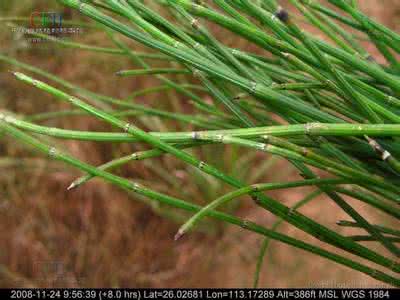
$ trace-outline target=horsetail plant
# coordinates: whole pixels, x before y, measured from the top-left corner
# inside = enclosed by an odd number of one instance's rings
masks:
[[[94,21],[96,30],[103,30],[113,43],[114,47],[97,47],[69,41],[61,41],[44,34],[34,34],[58,45],[99,55],[117,55],[132,62],[134,67],[116,71],[116,75],[132,80],[138,76],[153,75],[163,84],[141,90],[135,90],[124,100],[89,91],[37,68],[0,53],[0,61],[23,71],[13,73],[17,79],[68,104],[69,110],[22,117],[3,108],[0,112],[0,129],[17,140],[30,145],[48,156],[81,170],[86,174],[75,180],[67,189],[85,188],[84,184],[97,176],[121,188],[167,205],[194,213],[180,228],[175,236],[176,241],[191,230],[206,217],[211,217],[265,237],[257,263],[254,282],[257,287],[264,257],[271,238],[323,257],[394,286],[400,286],[400,255],[398,226],[400,219],[400,161],[400,75],[399,71],[400,35],[363,14],[357,6],[343,0],[328,0],[338,10],[333,10],[318,1],[289,0],[299,13],[280,7],[275,0],[234,0],[228,1],[156,0],[157,10],[138,0],[58,0],[63,5],[76,10]],[[126,164],[161,156],[167,154],[219,182],[231,190],[203,206],[170,196],[109,172]],[[211,148],[219,145],[237,146],[251,151],[266,153],[283,158],[299,172],[301,180],[261,183],[248,182],[200,158],[188,149]],[[110,143],[144,143],[152,148],[113,159],[95,168],[42,141],[36,136],[71,140]],[[362,234],[347,236],[305,215],[297,210],[321,194],[325,194],[351,220],[338,220],[337,226],[363,229]],[[271,229],[218,211],[229,203],[243,196],[249,196],[257,207],[276,216],[278,220]],[[83,114],[105,122],[121,132],[79,131],[40,125],[42,119]],[[190,113],[174,112],[134,103],[136,97],[173,90],[184,96],[191,106]],[[274,231],[282,222],[286,222],[334,249],[357,257],[365,263]],[[295,188],[312,185],[315,190],[291,208],[268,195],[267,191]],[[149,132],[141,128],[138,116],[157,116],[161,121],[172,120],[180,125],[180,131]],[[364,210],[357,210],[347,201],[350,197],[388,216],[394,225],[371,224]],[[216,26],[254,47],[229,47],[213,32]],[[379,64],[358,40],[360,35],[374,44],[385,63]],[[327,39],[319,39],[302,29],[302,19],[326,35]],[[127,43],[126,38],[157,51],[150,53],[137,52]],[[379,243],[384,248],[369,247],[373,243]],[[347,33],[349,25],[358,35]],[[170,13],[167,18],[161,11]],[[184,82],[175,78],[185,78]]]

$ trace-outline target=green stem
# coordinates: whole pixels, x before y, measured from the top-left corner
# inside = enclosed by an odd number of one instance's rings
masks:
[[[159,193],[125,179],[97,169],[74,158],[65,154],[58,152],[57,150],[46,145],[5,123],[0,120],[0,126],[10,135],[24,143],[31,145],[35,148],[43,153],[68,164],[81,170],[98,176],[124,189],[132,191],[154,200],[179,208],[189,211],[195,212],[201,209],[199,206]],[[239,226],[246,230],[254,232],[280,241],[301,249],[308,251],[326,258],[364,273],[376,279],[390,284],[396,286],[400,286],[400,280],[396,278],[377,270],[353,261],[349,259],[287,236],[267,229],[249,221],[244,221],[240,219],[223,213],[215,212],[210,212],[210,216],[231,224]]]

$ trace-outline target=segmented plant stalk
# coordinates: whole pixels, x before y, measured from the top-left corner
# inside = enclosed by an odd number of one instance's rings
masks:
[[[112,183],[124,189],[138,193],[150,198],[167,204],[172,206],[190,211],[198,211],[201,207],[178,199],[155,192],[138,184],[98,169],[82,162],[66,154],[62,153],[53,147],[50,147],[2,121],[4,116],[0,116],[0,127],[7,133],[20,141],[32,146],[46,155],[92,174],[99,176]],[[400,281],[397,279],[378,270],[363,265],[341,256],[334,254],[322,249],[267,229],[252,222],[246,221],[223,213],[215,212],[210,212],[210,216],[217,218],[221,220],[241,227],[246,230],[270,237],[288,244],[324,257],[357,270],[377,279],[395,286],[400,286]]]
[[[329,0],[330,8],[317,1],[290,0],[297,12],[285,10],[274,0],[251,1],[242,0],[202,2],[187,0],[155,0],[158,8],[170,13],[168,18],[158,10],[140,0],[58,0],[65,6],[75,9],[93,21],[88,26],[104,31],[115,47],[103,47],[56,39],[46,34],[33,34],[58,46],[78,51],[87,51],[95,55],[112,55],[130,62],[114,72],[125,80],[134,80],[133,76],[153,76],[162,83],[148,88],[135,90],[122,99],[95,93],[31,65],[1,54],[0,61],[10,66],[41,77],[57,85],[48,84],[21,72],[14,73],[17,78],[69,104],[72,108],[28,116],[19,115],[2,108],[0,112],[0,128],[9,135],[84,172],[69,188],[85,188],[84,184],[97,176],[120,187],[165,204],[195,213],[178,231],[176,239],[186,233],[207,216],[242,227],[247,230],[311,252],[395,286],[400,286],[399,279],[388,272],[400,273],[399,233],[396,227],[400,219],[400,160],[400,62],[400,35],[362,13],[355,1]],[[195,169],[199,175],[219,185],[225,194],[214,194],[203,207],[155,191],[108,172],[139,160],[144,161],[167,154]],[[245,182],[237,171],[231,173],[198,157],[195,149],[213,149],[220,144],[235,150],[235,159],[243,150],[285,158],[303,179],[263,183]],[[121,157],[115,157],[97,167],[82,162],[30,136],[39,133],[42,137],[108,143],[143,143],[152,148]],[[322,193],[352,220],[340,221],[338,225],[362,229],[362,234],[345,236],[301,213],[296,209]],[[216,210],[242,196],[249,196],[257,207],[278,217],[278,221],[271,230]],[[275,232],[276,227],[282,222],[286,222],[324,243],[383,267],[385,271],[380,271],[340,255]],[[44,126],[40,121],[68,117],[83,115],[103,121],[120,131],[84,131]],[[312,186],[317,190],[291,208],[266,195],[265,191],[301,187]],[[143,105],[133,101],[157,93],[161,96],[175,92],[185,108],[174,111],[163,104],[160,108]],[[354,208],[348,196],[388,216],[394,223],[393,228],[371,223],[364,211]],[[385,63],[380,65],[358,40],[360,37],[375,45]],[[322,39],[301,29],[303,19],[328,38]],[[150,164],[151,168],[175,189],[180,183],[168,179],[168,172]],[[255,279],[257,283],[268,244],[267,238],[261,248]],[[228,43],[217,36],[210,24],[224,29],[227,37],[234,39],[235,43]],[[157,52],[146,53],[133,50],[127,39],[143,45]],[[373,242],[384,246],[382,252],[368,246]],[[156,119],[157,128],[147,120],[150,116]],[[350,33],[344,25],[352,27],[356,34]],[[249,178],[261,178],[259,171]],[[177,125],[173,130],[167,120]],[[236,160],[232,158],[231,164],[236,167]]]

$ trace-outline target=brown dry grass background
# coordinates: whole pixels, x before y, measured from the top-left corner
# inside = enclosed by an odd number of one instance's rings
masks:
[[[158,209],[100,180],[94,180],[74,192],[66,192],[66,188],[79,173],[61,165],[50,163],[7,138],[0,137],[0,287],[44,286],[90,287],[250,287],[262,238],[237,228],[212,223],[207,233],[194,232],[180,242],[174,242],[173,237],[180,223],[162,216],[167,210],[163,207]],[[8,27],[2,25],[0,32],[0,50],[23,61],[28,62],[91,90],[123,98],[133,91],[156,83],[146,77],[137,81],[116,79],[112,73],[127,66],[128,60],[116,57],[60,48],[49,45],[26,45],[26,38],[12,36]],[[273,241],[263,269],[260,285],[264,287],[325,286],[377,286],[381,284],[368,277],[323,259]],[[190,174],[194,171],[167,156],[166,158],[154,160],[151,166],[137,162],[117,172],[125,176],[138,178],[161,191],[180,196],[185,192],[188,199],[203,204],[227,189],[218,187],[211,191],[205,190],[212,182],[205,185],[192,184]],[[0,107],[25,114],[56,110],[61,107],[57,101],[13,79],[7,71],[11,67],[0,63]],[[66,142],[59,143],[79,159],[98,165],[124,153],[131,153],[137,146]],[[393,28],[399,28],[400,0],[363,0],[359,3],[365,12]],[[335,221],[347,218],[328,198],[322,197],[300,211],[336,230]],[[109,128],[103,124],[84,117],[73,117],[55,121],[46,121],[45,125],[84,130],[104,130]],[[249,201],[243,201],[235,213],[242,217],[270,227],[276,218],[256,207]],[[47,1],[22,1],[17,4],[10,4],[11,9],[2,11],[0,16],[27,16],[34,10],[44,11],[58,6],[49,5]],[[296,176],[285,163],[279,162],[259,180],[265,182],[281,178],[292,179]],[[298,189],[271,194],[288,204],[298,201],[309,189]],[[89,31],[78,37],[78,41],[100,45],[110,45],[102,34]],[[149,106],[163,107],[166,95],[159,94],[138,99]],[[229,169],[236,161],[229,160],[230,149],[217,149],[207,157],[225,157],[222,166]],[[279,230],[297,238],[320,244],[287,224]],[[381,223],[384,217],[358,203],[350,202],[373,220]],[[164,169],[179,185],[171,187],[153,167]],[[157,119],[142,119],[148,130],[157,130]],[[256,160],[251,160],[250,173],[257,167]],[[75,20],[80,18],[74,13],[71,18]],[[23,156],[26,160],[11,160]]]

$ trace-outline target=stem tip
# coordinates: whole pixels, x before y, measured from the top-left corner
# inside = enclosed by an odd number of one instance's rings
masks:
[[[177,230],[179,231],[175,234],[174,239],[176,241],[177,241],[182,238],[183,235],[185,235],[185,232],[182,230]]]
[[[72,183],[71,183],[69,187],[68,186],[67,191],[69,191],[75,188],[76,186],[75,182],[74,182]]]

